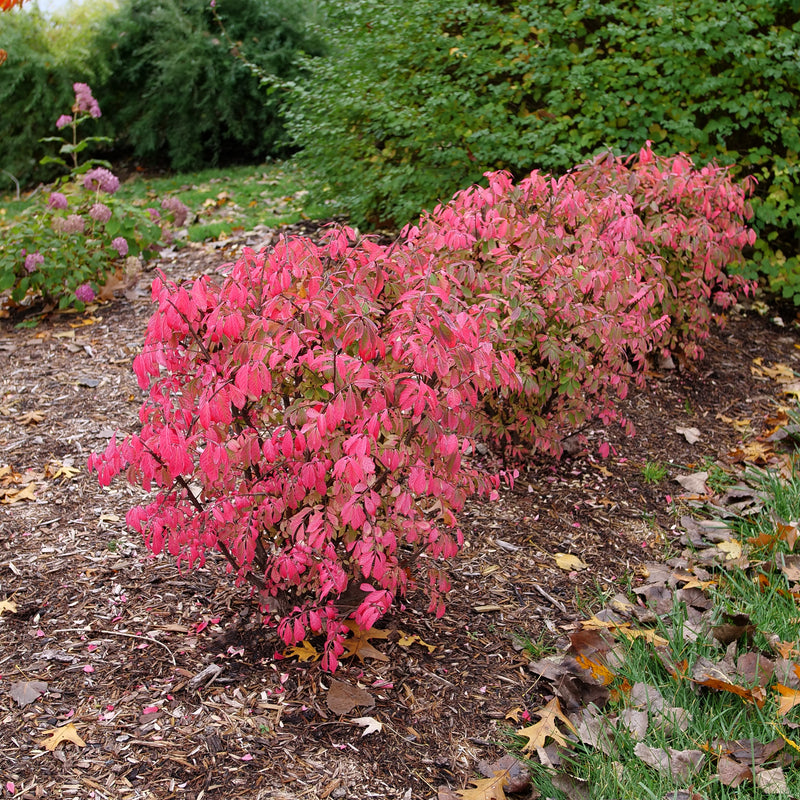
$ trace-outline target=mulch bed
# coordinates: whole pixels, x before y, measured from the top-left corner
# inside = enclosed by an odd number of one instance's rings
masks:
[[[640,564],[660,556],[677,537],[676,515],[668,500],[684,490],[671,479],[716,464],[733,471],[750,461],[781,464],[766,437],[780,420],[781,385],[752,369],[754,359],[796,366],[800,356],[797,332],[751,312],[733,312],[725,329],[712,335],[705,361],[651,375],[649,391],[633,395],[624,405],[638,432],[633,439],[610,431],[616,455],[601,461],[592,446],[556,462],[542,458],[526,466],[512,490],[495,503],[472,502],[462,518],[467,545],[452,567],[454,588],[443,620],[432,620],[413,596],[406,611],[381,622],[389,636],[369,642],[384,658],[348,659],[333,679],[313,662],[281,657],[282,645],[260,619],[245,590],[236,590],[218,562],[182,575],[167,556],[153,559],[124,523],[125,513],[141,494],[121,480],[102,490],[84,468],[89,453],[103,448],[114,431],[135,430],[141,394],[131,370],[149,314],[149,272],[128,284],[123,297],[80,314],[55,316],[28,330],[0,319],[0,594],[0,651],[0,792],[18,797],[103,798],[436,798],[441,786],[462,789],[483,762],[499,759],[510,728],[509,712],[542,706],[547,689],[528,672],[518,637],[556,639],[587,613],[595,592],[623,587]],[[193,278],[235,258],[242,244],[267,244],[274,233],[265,231],[209,246],[192,246],[165,256],[158,266],[174,279]],[[50,731],[71,724],[83,745],[68,741],[48,750]],[[643,467],[656,461],[668,465],[669,477],[655,486],[644,481]],[[589,569],[568,572],[555,565],[554,553],[577,554]],[[361,703],[345,714],[331,710],[331,690]],[[702,438],[691,445],[677,427],[697,427]],[[599,425],[584,431],[593,444],[606,434]],[[382,730],[365,734],[368,717],[382,724]],[[529,787],[519,798],[539,796]],[[759,445],[742,451],[743,440]]]

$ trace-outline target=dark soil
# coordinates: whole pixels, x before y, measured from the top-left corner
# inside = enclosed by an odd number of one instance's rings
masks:
[[[0,788],[13,781],[16,797],[103,798],[435,798],[441,786],[462,789],[480,764],[501,757],[514,710],[534,710],[544,702],[546,689],[529,674],[520,639],[554,641],[590,611],[598,593],[625,587],[639,565],[671,551],[682,489],[674,477],[709,470],[712,494],[749,463],[781,467],[785,460],[766,439],[783,420],[781,386],[753,363],[798,365],[800,340],[794,331],[748,311],[734,311],[707,344],[705,361],[650,375],[649,391],[635,394],[624,405],[638,432],[632,439],[597,426],[584,431],[590,444],[557,462],[542,458],[525,466],[515,485],[495,503],[473,502],[461,518],[468,545],[451,567],[454,587],[444,619],[435,621],[411,600],[407,611],[382,621],[389,637],[370,642],[386,659],[346,660],[334,679],[369,692],[349,714],[335,714],[328,705],[332,679],[314,663],[283,657],[273,631],[262,625],[244,590],[235,590],[219,562],[182,575],[167,557],[152,558],[125,526],[124,515],[140,493],[121,481],[103,490],[85,468],[88,453],[103,448],[114,431],[134,431],[141,394],[130,369],[150,313],[148,272],[127,283],[123,296],[81,314],[54,316],[32,329],[15,329],[9,320],[0,320],[0,599],[13,602],[0,614]],[[175,279],[192,278],[235,258],[247,236],[212,246],[191,246],[164,258],[159,266]],[[66,742],[51,751],[42,744],[52,729],[72,722],[84,745]],[[589,568],[570,571],[557,567],[555,553],[576,554]],[[616,452],[607,460],[597,458],[597,443],[609,435]],[[701,439],[692,445],[675,428],[698,428]],[[382,723],[382,730],[362,736],[365,716]],[[37,682],[27,687],[36,698],[20,704],[21,682]],[[646,482],[660,463],[668,472],[658,483]],[[401,631],[431,646],[400,643]],[[537,797],[532,788],[518,797]]]

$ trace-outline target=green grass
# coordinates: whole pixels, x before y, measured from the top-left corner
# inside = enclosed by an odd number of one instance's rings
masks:
[[[296,222],[302,219],[324,219],[331,214],[324,206],[314,206],[306,203],[305,180],[302,172],[288,162],[258,165],[207,169],[197,173],[181,173],[160,177],[145,175],[131,177],[121,185],[118,194],[122,199],[158,208],[164,196],[175,195],[190,208],[187,235],[189,241],[200,242],[228,236],[237,231],[251,230],[258,225],[271,227]],[[29,205],[26,197],[17,202],[12,192],[0,198],[0,219],[9,219]]]
[[[650,484],[657,484],[664,480],[668,473],[667,467],[663,464],[658,462],[647,462],[642,469],[643,476],[646,482]]]
[[[615,634],[616,646],[603,658],[590,648],[583,653],[609,670],[611,696],[601,713],[602,725],[610,726],[612,745],[608,748],[586,744],[576,737],[559,751],[561,765],[555,769],[544,766],[535,756],[528,761],[534,786],[545,796],[564,800],[574,797],[660,800],[690,790],[705,800],[731,800],[735,798],[800,797],[800,767],[788,762],[782,766],[786,792],[770,795],[748,778],[736,788],[722,782],[714,742],[746,741],[746,747],[786,740],[783,752],[790,758],[800,749],[800,706],[790,708],[785,715],[778,715],[778,678],[772,677],[763,687],[763,704],[758,685],[736,671],[737,659],[746,654],[778,662],[778,647],[800,649],[800,612],[797,596],[799,580],[780,569],[784,558],[800,547],[800,537],[794,545],[792,522],[800,519],[800,474],[785,481],[772,472],[751,472],[746,482],[763,494],[764,506],[758,513],[738,519],[734,524],[735,537],[743,546],[748,563],[710,569],[714,583],[701,589],[710,606],[700,619],[695,609],[690,618],[686,597],[673,594],[671,610],[657,615],[648,639]],[[619,719],[632,708],[632,688],[638,683],[653,687],[661,696],[673,719],[685,716],[686,724],[668,729],[656,719],[654,702],[643,706],[649,715],[641,743],[650,748],[704,753],[704,764],[688,778],[676,777],[647,765],[636,748],[638,741]],[[749,627],[728,647],[714,637],[715,627],[730,622],[733,615],[740,615]],[[597,586],[597,602],[587,602],[582,613],[587,614],[608,598]],[[705,665],[720,684],[704,683],[703,674],[692,669]],[[777,754],[758,770],[777,767]],[[516,749],[526,744],[527,738],[513,737]],[[534,646],[529,651],[533,658],[541,657]],[[790,654],[791,663],[797,663],[800,657]],[[655,633],[667,644],[652,640]],[[671,583],[673,592],[683,583]],[[634,622],[632,627],[647,630]]]

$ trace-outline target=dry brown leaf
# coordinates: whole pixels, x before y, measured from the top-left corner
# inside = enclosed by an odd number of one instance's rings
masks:
[[[720,782],[724,785],[735,788],[745,781],[752,780],[753,776],[751,768],[746,764],[740,762],[727,756],[723,756],[718,759],[717,771]]]
[[[17,702],[19,706],[24,706],[30,704],[47,691],[48,687],[48,683],[43,681],[19,681],[12,684],[10,688],[10,693],[13,699]]]
[[[729,454],[732,460],[736,462],[746,462],[758,465],[766,465],[774,455],[774,450],[771,445],[758,441],[754,441],[743,445],[729,452]]]
[[[359,661],[363,662],[365,658],[371,658],[382,661],[389,661],[387,656],[374,648],[369,642],[370,639],[387,639],[390,633],[383,630],[372,628],[366,631],[362,629],[353,621],[348,620],[344,624],[350,629],[352,636],[344,641],[345,650],[342,657],[358,656]]]
[[[754,776],[754,784],[766,794],[772,794],[786,797],[788,794],[788,789],[783,771],[781,767],[777,767],[772,769],[757,769]]]
[[[691,494],[700,495],[707,495],[709,492],[706,483],[710,473],[701,471],[693,474],[681,476],[677,476],[674,480],[682,486],[685,490]]]
[[[360,688],[339,681],[333,680],[327,694],[326,703],[329,709],[334,713],[340,715],[350,714],[356,706],[371,709],[375,703],[373,696],[368,692]]]
[[[559,744],[566,745],[568,741],[565,736],[559,729],[556,724],[559,720],[567,726],[571,731],[576,732],[573,724],[563,712],[557,698],[554,697],[546,706],[533,713],[540,718],[539,722],[516,731],[516,735],[529,739],[522,749],[523,753],[532,754],[538,748],[544,747],[547,738],[551,738]]]
[[[798,537],[798,523],[793,521],[788,523],[776,522],[776,532],[779,538],[785,541],[789,549],[793,550]]]
[[[735,561],[742,556],[742,546],[737,540],[732,540],[718,543],[716,547],[725,554],[725,561]]]
[[[677,434],[683,435],[686,440],[689,444],[693,444],[700,440],[702,435],[700,430],[694,427],[678,427],[675,429]]]
[[[753,366],[751,366],[751,373],[757,377],[769,377],[779,383],[792,383],[795,379],[794,369],[789,365],[781,363],[775,363],[772,367],[764,366],[763,362],[763,358],[759,357],[753,360]]]
[[[589,568],[587,564],[583,562],[580,558],[574,555],[565,553],[555,553],[554,558],[556,565],[558,568],[568,572],[581,570]]]
[[[383,724],[373,717],[368,716],[350,719],[352,720],[350,721],[364,728],[361,735],[363,737],[374,733],[378,733],[382,732]]]
[[[460,790],[457,794],[464,800],[506,800],[506,796],[504,790],[509,781],[509,774],[507,770],[503,770],[495,773],[494,777],[483,779],[472,779],[468,782],[473,784],[475,788]]]
[[[660,772],[670,774],[674,779],[685,781],[689,779],[692,774],[699,771],[705,759],[705,754],[699,750],[686,750],[680,751],[672,749],[652,748],[640,742],[635,745],[634,750],[635,755],[648,765],[656,769]]]
[[[61,742],[71,742],[78,747],[85,747],[86,743],[80,737],[73,723],[68,723],[67,725],[45,731],[48,736],[45,740],[40,740],[39,744],[44,746],[48,751],[54,751]]]

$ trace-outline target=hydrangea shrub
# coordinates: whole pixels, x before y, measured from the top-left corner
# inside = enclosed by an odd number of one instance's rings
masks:
[[[100,106],[86,83],[74,83],[75,99],[70,114],[60,115],[55,126],[67,132],[67,137],[49,137],[60,145],[59,156],[46,159],[69,170],[69,175],[35,197],[33,202],[3,229],[0,241],[0,293],[8,292],[7,299],[14,306],[38,298],[62,309],[71,306],[81,309],[94,298],[99,288],[119,265],[119,260],[127,255],[149,257],[171,238],[171,227],[183,225],[187,214],[185,206],[174,196],[162,201],[163,216],[157,209],[144,209],[119,200],[116,196],[120,181],[107,165],[90,160],[81,163],[79,156],[89,144],[101,137],[78,137],[78,127],[101,116]]]

